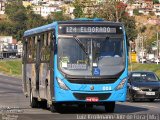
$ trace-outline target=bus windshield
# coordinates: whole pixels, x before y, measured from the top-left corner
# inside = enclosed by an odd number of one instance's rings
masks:
[[[124,41],[122,37],[107,37],[103,38],[99,37],[100,38],[84,37],[80,37],[78,38],[72,37],[70,38],[60,38],[58,41],[58,64],[61,71],[66,74],[74,76],[94,76],[93,73],[93,68],[98,68],[100,71],[100,76],[112,75],[116,75],[117,74],[123,70],[125,66],[125,58],[124,45]]]

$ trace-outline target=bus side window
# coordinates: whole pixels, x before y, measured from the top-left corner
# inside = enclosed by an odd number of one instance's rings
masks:
[[[41,44],[41,52],[40,50],[41,56],[41,62],[49,62],[50,58],[51,43],[52,37],[50,36],[52,36],[51,32],[47,32],[42,35]]]
[[[22,60],[23,58],[22,63],[26,63],[27,59],[27,38],[23,38],[23,47]]]
[[[35,62],[36,56],[36,40],[35,42],[36,37],[28,37],[27,40],[27,48],[26,52],[27,56],[27,61],[28,63],[33,62]]]

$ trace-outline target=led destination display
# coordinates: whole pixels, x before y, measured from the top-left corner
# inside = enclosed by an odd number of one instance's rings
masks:
[[[60,26],[59,29],[60,34],[107,34],[107,33],[111,34],[122,33],[122,27],[118,26],[96,26],[94,25],[90,26],[92,25],[89,26],[85,25],[87,26],[82,25],[84,26],[78,26],[74,25],[70,26],[66,25],[67,26]]]

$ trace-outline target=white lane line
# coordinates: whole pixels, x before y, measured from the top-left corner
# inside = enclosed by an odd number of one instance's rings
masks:
[[[159,107],[147,105],[140,105],[142,106],[152,108],[160,109]]]

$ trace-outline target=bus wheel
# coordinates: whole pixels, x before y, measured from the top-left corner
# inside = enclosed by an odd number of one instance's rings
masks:
[[[31,90],[30,97],[30,106],[33,108],[38,108],[39,106],[37,98],[33,97],[33,94]]]
[[[113,113],[115,108],[115,102],[106,102],[105,104],[104,102],[105,110],[108,114],[109,113]]]

